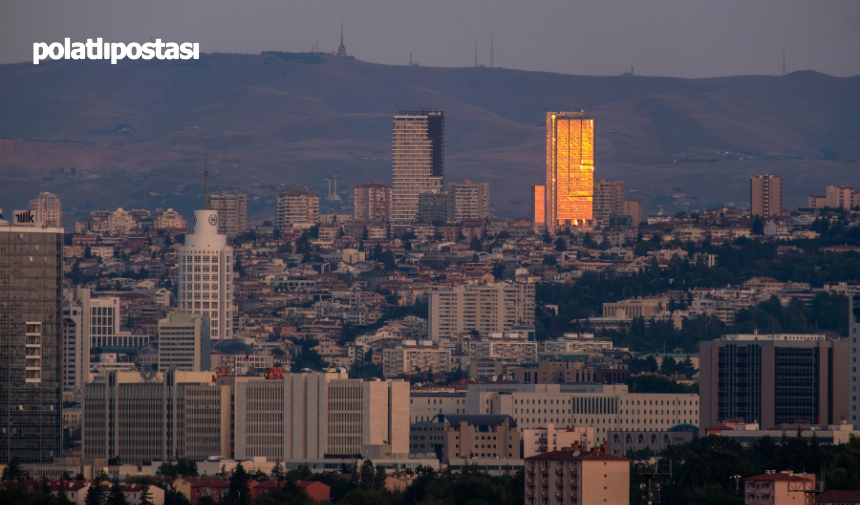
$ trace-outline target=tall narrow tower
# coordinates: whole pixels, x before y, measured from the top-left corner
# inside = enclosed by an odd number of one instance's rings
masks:
[[[554,233],[559,227],[588,225],[593,218],[594,166],[594,120],[584,112],[546,112],[546,119],[546,213],[546,227],[549,232]]]
[[[341,39],[337,54],[337,57],[348,57],[345,47],[344,43],[343,30],[343,21],[341,24]]]
[[[407,222],[416,220],[419,206],[419,194],[440,192],[443,188],[444,159],[443,152],[444,143],[443,132],[443,112],[420,108],[418,109],[403,109],[394,116],[393,141],[393,180],[391,221]]]

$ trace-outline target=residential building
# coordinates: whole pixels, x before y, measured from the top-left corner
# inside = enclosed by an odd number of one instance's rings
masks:
[[[170,312],[165,319],[158,320],[158,370],[172,370],[194,372],[210,371],[210,335],[209,326],[210,320],[208,312],[203,312],[202,316],[194,313]]]
[[[508,415],[473,415],[439,414],[430,420],[413,423],[410,428],[410,441],[409,452],[413,454],[434,454],[442,463],[449,464],[459,459],[490,458],[498,460],[520,459],[520,435],[515,421]]]
[[[637,199],[629,199],[624,202],[624,210],[623,214],[630,215],[634,226],[638,226],[642,222],[643,218],[642,203]]]
[[[41,192],[37,197],[29,201],[28,208],[36,223],[40,223],[43,227],[63,228],[62,207],[59,198],[54,194],[47,192]]]
[[[622,215],[626,214],[625,210],[624,191],[624,181],[607,181],[603,178],[599,178],[594,182],[593,201],[593,220],[608,223],[611,216],[616,215]]]
[[[831,185],[826,188],[826,206],[833,208],[841,208],[847,210],[853,209],[855,207],[860,206],[860,192],[849,186],[845,185]]]
[[[429,319],[430,337],[435,343],[444,338],[456,337],[474,330],[483,335],[510,331],[513,326],[521,324],[529,325],[534,324],[534,284],[511,282],[503,282],[483,285],[462,285],[429,293]]]
[[[419,208],[419,195],[423,193],[443,191],[444,159],[444,112],[425,109],[403,110],[393,117],[393,179],[391,221],[416,221]]]
[[[531,197],[532,223],[536,231],[545,228],[546,212],[546,185],[537,185],[532,186]]]
[[[546,112],[546,227],[553,234],[559,227],[570,226],[581,226],[589,224],[593,220],[594,164],[594,120],[584,112]]]
[[[185,230],[187,227],[187,221],[176,211],[169,207],[167,210],[157,215],[154,220],[154,226],[156,229],[171,230]]]
[[[568,427],[560,428],[548,422],[546,426],[522,429],[523,457],[526,458],[554,451],[574,449],[586,450],[595,446],[594,427]]]
[[[293,190],[282,192],[277,196],[276,211],[276,226],[289,226],[303,228],[308,228],[320,222],[319,209],[319,196],[317,193],[298,188]]]
[[[136,226],[136,222],[131,212],[133,211],[126,211],[121,207],[116,210],[109,213],[107,221],[107,231],[114,235],[124,236],[128,235],[129,231]]]
[[[758,423],[745,423],[740,420],[725,420],[714,426],[702,427],[704,436],[714,435],[729,438],[747,447],[755,441],[768,437],[774,440],[779,439],[783,433],[790,433],[794,436],[810,441],[814,438],[819,445],[838,445],[848,443],[852,437],[860,437],[860,431],[856,430],[853,425],[844,420],[841,424],[828,425],[824,424],[811,424],[806,422],[781,424],[762,429]]]
[[[802,505],[809,503],[805,491],[811,492],[816,490],[815,479],[815,474],[801,474],[788,471],[784,472],[768,471],[767,473],[743,479],[745,505],[767,504],[772,505]]]
[[[419,372],[436,373],[451,372],[451,351],[436,345],[431,341],[404,340],[401,345],[391,348],[383,348],[383,372],[386,377],[395,377],[400,375]]]
[[[247,230],[247,207],[248,199],[247,194],[230,194],[222,190],[220,194],[206,194],[205,210],[213,210],[218,212],[218,233],[225,235],[231,239],[243,233]]]
[[[489,219],[490,197],[490,187],[489,183],[473,183],[467,178],[464,183],[454,183],[452,182],[448,184],[448,214],[449,218],[457,221],[461,221],[465,219],[475,219],[484,220]]]
[[[208,314],[210,340],[232,339],[233,249],[228,245],[226,236],[218,233],[218,212],[211,210],[195,210],[194,234],[185,234],[185,244],[177,250],[179,286],[177,303],[179,312],[196,314],[202,317]]]
[[[592,451],[581,452],[563,451],[554,451],[530,457],[525,460],[525,505],[629,505],[630,467],[630,460],[609,454],[600,448],[596,448]]]
[[[11,222],[0,219],[0,378],[0,429],[5,436],[0,437],[0,465],[16,458],[23,463],[50,463],[62,454],[62,411],[63,301],[62,297],[63,275],[63,228],[43,227],[38,223],[28,223],[18,216],[27,216],[28,211],[14,211]]]
[[[860,334],[860,295],[853,295],[848,297],[849,301],[849,334],[848,339],[850,344],[849,385],[848,399],[850,411],[848,421],[856,427],[860,429],[860,367]]]
[[[432,192],[422,193],[417,196],[419,202],[417,219],[429,223],[435,221],[447,221],[451,216],[449,213],[449,193],[444,191]]]
[[[513,381],[534,384],[579,383],[617,384],[622,384],[630,375],[630,370],[626,366],[614,365],[590,365],[580,361],[542,360],[535,366],[524,365],[511,370]]]
[[[808,197],[808,207],[811,209],[815,209],[822,208],[827,206],[827,194],[810,194]]]
[[[780,214],[782,210],[783,186],[783,179],[771,174],[766,175],[757,175],[751,178],[751,214],[758,217],[767,218]]]
[[[392,188],[377,182],[368,182],[360,186],[354,187],[354,220],[367,222],[374,221],[390,221],[391,217],[392,195]]]
[[[502,338],[500,334],[492,334],[488,337],[485,337],[469,341],[468,348],[470,362],[482,358],[501,358],[516,364],[527,362],[532,362],[537,360],[537,342],[522,339]]]
[[[701,399],[701,426],[715,425],[719,420],[740,419],[748,423],[758,423],[767,427],[802,420],[812,423],[836,424],[843,420],[849,420],[849,341],[845,339],[831,339],[819,334],[734,334],[715,340],[700,342],[699,363],[699,383]]]

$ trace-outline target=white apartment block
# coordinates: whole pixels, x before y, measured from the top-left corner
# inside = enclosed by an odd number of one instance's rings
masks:
[[[194,233],[185,235],[185,245],[177,250],[179,284],[177,304],[180,312],[209,316],[210,340],[232,339],[232,312],[231,308],[233,289],[232,277],[233,273],[233,248],[228,245],[226,236],[218,233],[218,212],[209,210],[196,210],[195,214]]]
[[[470,363],[482,358],[499,358],[517,363],[529,362],[533,362],[537,361],[537,342],[518,339],[492,338],[481,338],[477,340],[470,341],[468,345]]]
[[[383,348],[383,372],[386,377],[395,377],[407,373],[424,372],[441,373],[451,371],[451,350],[436,345],[431,341],[404,340],[401,345],[391,348]]]
[[[442,339],[456,337],[474,330],[483,335],[510,331],[511,327],[522,324],[529,325],[534,323],[534,284],[511,282],[503,282],[483,285],[463,285],[428,293],[429,299],[429,315],[430,337],[436,343]]]
[[[319,195],[313,192],[297,188],[293,190],[280,193],[277,198],[276,209],[276,226],[288,226],[304,228],[308,228],[320,222],[319,209]]]

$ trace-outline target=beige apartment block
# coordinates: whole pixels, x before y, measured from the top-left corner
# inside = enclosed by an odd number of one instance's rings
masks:
[[[367,222],[374,221],[389,221],[391,215],[392,193],[392,188],[377,182],[368,182],[360,186],[354,187],[354,220]]]
[[[649,319],[659,312],[665,310],[665,300],[659,299],[630,299],[617,302],[603,304],[603,317],[630,319],[641,317]]]
[[[50,227],[63,228],[62,209],[61,202],[57,196],[48,192],[41,192],[37,197],[29,201],[28,208],[36,223],[40,223],[41,226]]]
[[[826,188],[826,206],[834,208],[842,208],[846,210],[849,210],[860,205],[860,192],[849,186],[845,185],[831,185]]]
[[[391,220],[403,222],[413,221],[417,219],[420,193],[438,192],[443,189],[444,161],[444,112],[425,109],[403,109],[393,117],[393,179]]]
[[[459,458],[495,458],[499,460],[519,459],[520,449],[520,435],[515,421],[508,415],[463,415],[441,414],[428,421],[419,422],[412,425],[410,431],[410,454],[435,454],[444,464]]]
[[[386,377],[395,377],[403,374],[421,372],[443,373],[451,371],[451,350],[436,345],[431,341],[424,341],[404,340],[401,345],[391,348],[383,348],[383,372]]]
[[[410,422],[414,424],[420,421],[429,421],[439,414],[467,414],[466,396],[466,392],[411,392],[410,397]]]
[[[610,216],[626,214],[625,210],[624,191],[624,181],[607,181],[603,178],[598,178],[594,184],[593,209],[593,216],[594,220],[608,223]],[[633,223],[638,225],[638,222]]]
[[[585,452],[555,451],[525,459],[525,505],[629,505],[630,460],[606,453],[599,449]]]
[[[429,293],[429,317],[430,337],[436,343],[442,339],[455,337],[474,330],[483,335],[508,331],[516,324],[534,324],[534,284],[511,282],[503,282],[483,285],[458,286]]]
[[[154,220],[154,227],[158,229],[186,230],[187,226],[187,220],[176,211],[170,208],[165,211],[157,215]]]
[[[448,218],[458,221],[466,219],[489,219],[490,195],[490,187],[489,183],[473,183],[467,178],[464,183],[449,183],[448,188]]]
[[[220,194],[207,194],[206,209],[218,211],[218,232],[225,235],[229,238],[234,238],[238,235],[244,233],[247,229],[247,205],[248,199],[247,194],[230,194],[223,190]]]
[[[574,427],[559,427],[550,422],[545,426],[523,429],[522,433],[523,447],[523,457],[527,458],[554,451],[577,447],[583,451],[595,447],[595,432],[593,427],[578,426]]]
[[[293,190],[280,193],[277,198],[276,209],[276,226],[310,227],[320,222],[319,209],[319,195],[314,192],[297,188]]]
[[[643,217],[642,203],[637,199],[629,199],[624,202],[624,214],[631,216],[633,225],[634,227],[639,225],[642,221]]]
[[[766,175],[757,175],[751,178],[751,215],[766,218],[780,214],[782,208],[783,186],[783,179],[771,174]]]

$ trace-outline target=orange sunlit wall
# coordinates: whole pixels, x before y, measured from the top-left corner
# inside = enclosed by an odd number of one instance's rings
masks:
[[[545,186],[541,185],[532,186],[532,220],[535,226],[542,225],[545,223],[545,215],[546,217],[545,204],[546,195],[545,192]]]
[[[594,120],[582,112],[547,112],[547,146],[546,225],[551,231],[562,225],[584,225],[593,218],[594,129]]]

